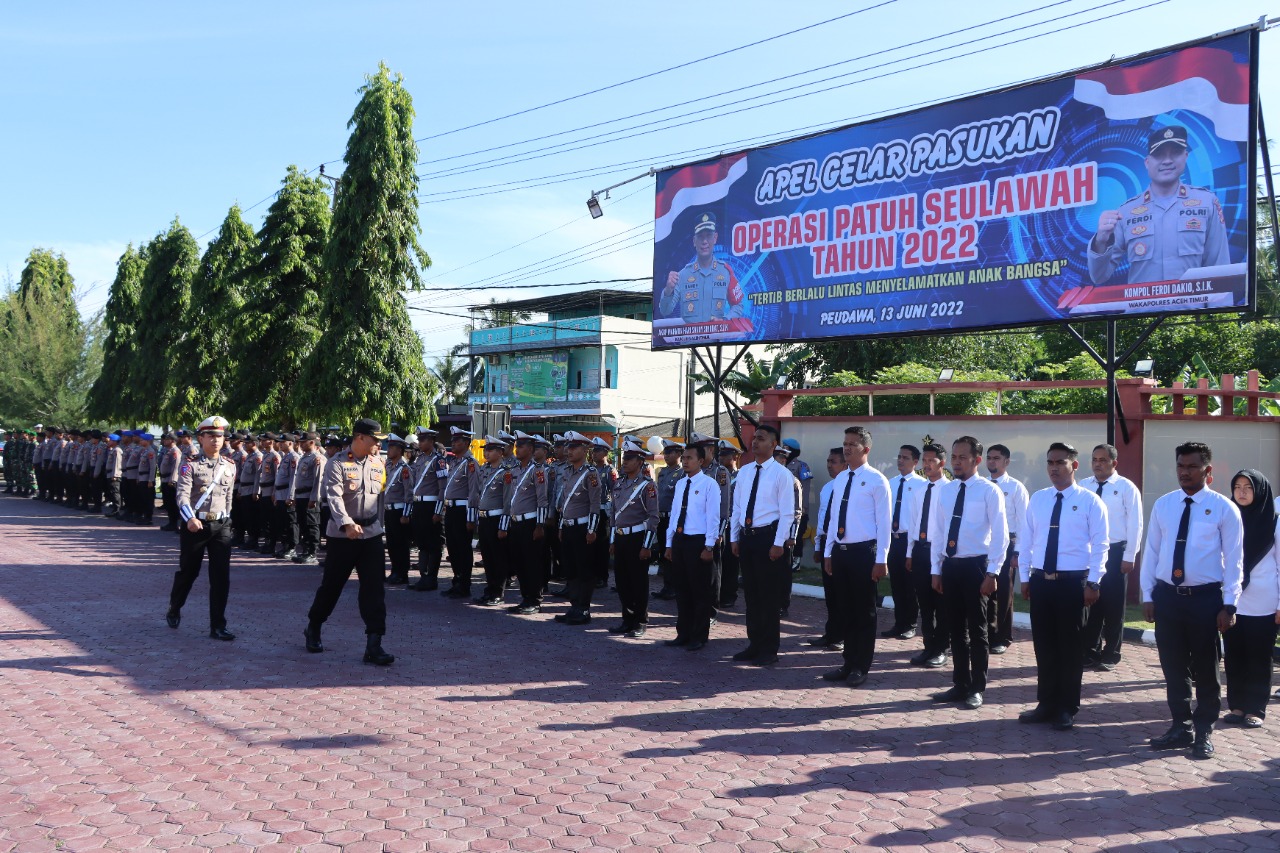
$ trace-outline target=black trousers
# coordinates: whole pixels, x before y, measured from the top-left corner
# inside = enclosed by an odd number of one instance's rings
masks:
[[[176,527],[179,524],[180,520],[176,498],[176,493],[177,489],[176,484],[161,484],[162,505],[167,517],[168,525]]]
[[[706,534],[690,534],[676,533],[673,538],[672,551],[672,568],[679,580],[677,584],[677,638],[690,642],[704,642],[709,638],[710,623],[716,603],[717,567],[714,557],[710,560],[702,560],[701,555],[705,548]]]
[[[293,507],[288,506],[284,499],[279,499],[276,503],[275,515],[273,519],[277,535],[277,541],[285,552],[296,551],[298,539],[298,525]]]
[[[722,541],[719,551],[721,568],[720,575],[720,589],[718,595],[718,604],[722,606],[731,606],[736,603],[740,587],[740,559],[734,555],[726,537]]]
[[[296,498],[293,509],[298,532],[298,543],[296,550],[299,555],[308,556],[314,556],[318,550],[320,538],[320,510],[318,504],[313,504],[310,497]]]
[[[153,520],[156,501],[156,482],[153,475],[150,477],[139,481],[139,489],[140,511],[143,518],[149,522]]]
[[[342,536],[329,538],[324,564],[322,580],[308,614],[308,619],[315,624],[323,624],[333,612],[353,569],[357,572],[359,583],[358,601],[359,609],[367,634],[382,636],[386,633],[386,617],[384,579],[383,536],[354,540]]]
[[[655,547],[658,553],[659,574],[662,579],[661,591],[668,591],[673,590],[671,579],[671,565],[665,556],[667,534],[670,523],[669,513],[665,515],[660,514],[655,539]]]
[[[104,504],[111,505],[113,514],[122,511],[121,482],[120,478],[111,478],[106,481]]]
[[[484,562],[485,587],[482,597],[500,599],[504,597],[505,584],[510,569],[509,546],[509,538],[499,538],[501,516],[480,517],[477,527],[480,551]]]
[[[791,556],[788,548],[783,548],[783,554],[776,560],[770,559],[769,551],[773,547],[778,521],[767,526],[741,532],[739,542],[739,559],[742,575],[742,589],[745,600],[745,619],[749,648],[761,656],[777,654],[780,646],[780,612],[791,581]]]
[[[894,628],[904,631],[915,627],[920,613],[914,585],[905,565],[909,552],[908,536],[895,534],[891,536],[887,563],[892,594],[894,601]]]
[[[79,481],[78,474],[70,471],[64,471],[65,487],[65,504],[74,508],[78,505],[79,493]]]
[[[422,576],[437,579],[444,548],[444,531],[442,522],[436,520],[435,514],[437,507],[437,502],[415,501],[412,510],[412,528],[414,540],[419,550],[417,569]]]
[[[260,495],[255,502],[255,513],[258,523],[258,532],[264,546],[274,546],[277,540],[278,533],[275,521],[274,495]]]
[[[646,535],[645,531],[616,535],[614,545],[614,577],[620,601],[623,624],[631,628],[648,624],[649,577],[648,572],[650,559],[639,557]]]
[[[558,524],[559,520],[558,516],[554,513],[549,513],[546,529],[546,536],[549,555],[549,579],[566,580],[567,576],[565,569],[562,544],[563,538]]]
[[[805,535],[808,529],[809,515],[807,511],[802,514],[797,530],[796,542],[793,551],[792,558],[797,559],[803,557],[804,551]]]
[[[1105,573],[1099,584],[1100,599],[1089,608],[1088,618],[1083,634],[1083,644],[1086,660],[1115,664],[1121,660],[1121,653],[1127,592],[1128,578],[1122,571],[1123,554],[1127,543],[1118,541],[1109,547]]]
[[[209,612],[211,629],[226,628],[225,611],[229,593],[229,580],[231,528],[229,520],[202,522],[203,529],[193,533],[184,525],[180,530],[179,570],[175,573],[170,596],[170,607],[179,612],[184,605],[198,574],[207,551],[209,566]]]
[[[471,532],[467,528],[467,508],[460,506],[445,507],[443,524],[448,553],[453,573],[452,589],[460,590],[470,594],[474,556],[471,544]]]
[[[1013,616],[1013,590],[1015,573],[1011,566],[1014,544],[1011,540],[1000,570],[996,590],[990,597],[988,608],[988,646],[1007,645],[1012,644]]]
[[[546,543],[545,528],[543,539],[537,540],[533,539],[537,524],[536,518],[520,521],[512,521],[509,533],[510,552],[514,559],[521,592],[521,605],[540,606],[547,580]]]
[[[1053,713],[1066,712],[1074,716],[1080,708],[1084,653],[1081,638],[1087,614],[1084,599],[1085,571],[1070,577],[1060,574],[1056,580],[1047,580],[1042,572],[1034,572],[1030,579],[1030,613],[1033,645],[1037,666],[1037,699],[1039,707]]]
[[[90,478],[90,492],[89,505],[96,511],[100,511],[103,503],[106,480],[104,475],[99,474]]]
[[[919,623],[924,652],[930,658],[946,653],[950,647],[950,625],[943,597],[932,588],[931,562],[931,546],[926,540],[918,540],[912,543],[912,566],[911,577],[919,610]]]
[[[1263,616],[1237,616],[1235,625],[1223,635],[1225,668],[1227,683],[1227,707],[1265,719],[1267,705],[1270,699],[1274,647],[1278,630],[1273,613]]]
[[[402,522],[405,515],[405,509],[395,509],[388,507],[384,514],[385,544],[392,577],[407,578],[410,567],[411,528]]]
[[[260,535],[260,517],[256,503],[251,495],[244,495],[239,498],[241,505],[241,523],[247,542],[256,543]]]
[[[981,586],[985,578],[987,557],[974,557],[960,558],[950,557],[944,559],[941,572],[943,587],[942,600],[950,630],[954,685],[969,694],[982,692],[986,689],[989,658],[988,633],[988,597],[981,593]]]
[[[843,615],[844,662],[846,666],[865,673],[870,671],[873,661],[877,631],[877,584],[871,577],[875,562],[875,541],[844,544],[836,542],[832,552],[832,583]]]
[[[610,517],[608,512],[602,509],[599,514],[597,525],[597,537],[591,548],[592,569],[597,583],[607,583],[609,578],[609,561]]]
[[[566,573],[568,595],[570,604],[570,613],[580,615],[589,613],[590,606],[595,588],[595,577],[592,559],[594,545],[586,543],[587,523],[560,528],[562,571]]]
[[[821,576],[824,597],[824,602],[827,615],[822,636],[828,643],[843,642],[845,636],[844,615],[842,608],[842,603],[837,593],[834,577],[823,570]]]
[[[1218,674],[1219,642],[1216,621],[1223,604],[1221,590],[1194,591],[1200,594],[1181,595],[1172,585],[1157,581],[1152,596],[1155,612],[1155,632],[1158,654],[1166,685],[1166,696],[1173,724],[1193,725],[1198,730],[1208,730],[1218,718],[1221,710],[1221,687]],[[1192,712],[1191,701],[1193,683],[1195,688],[1196,708]]]

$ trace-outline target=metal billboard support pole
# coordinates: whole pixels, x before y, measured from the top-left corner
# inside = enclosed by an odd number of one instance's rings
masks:
[[[1118,402],[1116,372],[1119,366],[1127,361],[1133,354],[1150,336],[1165,318],[1158,315],[1126,350],[1117,357],[1116,352],[1116,320],[1106,320],[1107,330],[1106,357],[1100,355],[1094,347],[1070,324],[1064,325],[1068,332],[1080,343],[1082,347],[1107,373],[1107,444],[1115,445],[1116,418]]]

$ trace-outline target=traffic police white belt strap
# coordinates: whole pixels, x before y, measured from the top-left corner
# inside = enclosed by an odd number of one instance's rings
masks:
[[[561,525],[571,527],[586,524],[592,519],[591,515],[574,519],[562,519]]]
[[[628,535],[634,533],[643,532],[647,530],[647,524],[640,524],[629,527],[616,528],[617,535]]]
[[[414,499],[415,502],[437,502],[439,499],[439,497],[434,495],[425,495],[421,496],[415,496]]]

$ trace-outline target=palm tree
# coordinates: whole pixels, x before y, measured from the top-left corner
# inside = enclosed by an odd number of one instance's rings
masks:
[[[467,362],[456,357],[452,352],[441,358],[437,358],[431,371],[440,387],[440,396],[439,401],[448,404],[457,404],[466,403],[468,391],[469,367]]]
[[[748,353],[742,359],[743,369],[736,369],[729,372],[722,381],[722,387],[744,398],[748,404],[758,403],[764,391],[776,388],[779,383],[795,385],[798,377],[792,375],[794,366],[806,353],[795,352],[772,360],[756,360],[752,354]],[[695,374],[695,379],[703,383],[696,389],[698,393],[710,393],[714,390],[710,377],[703,374]]]

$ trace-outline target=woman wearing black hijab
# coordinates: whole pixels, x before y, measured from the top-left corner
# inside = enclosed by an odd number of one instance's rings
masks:
[[[1244,587],[1238,602],[1236,623],[1224,635],[1224,659],[1227,681],[1227,705],[1230,712],[1224,716],[1223,722],[1253,728],[1262,726],[1270,691],[1273,651],[1280,622],[1280,557],[1276,550],[1277,522],[1274,498],[1270,483],[1261,472],[1246,468],[1232,478],[1232,499],[1240,511],[1244,528]]]

